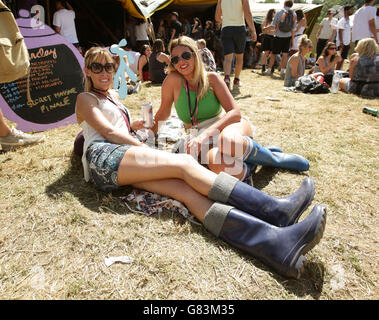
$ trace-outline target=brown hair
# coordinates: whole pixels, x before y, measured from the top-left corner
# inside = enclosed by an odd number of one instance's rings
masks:
[[[159,39],[156,39],[153,44],[152,48],[152,52],[158,53],[159,52],[164,52],[165,50],[164,44],[163,40]]]
[[[329,55],[329,51],[328,53],[329,48],[333,46],[336,47],[336,44],[333,42],[328,42],[323,49],[321,53],[321,56],[326,57]]]

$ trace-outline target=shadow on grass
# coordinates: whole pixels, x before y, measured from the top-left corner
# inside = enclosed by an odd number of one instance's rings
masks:
[[[116,214],[124,215],[127,214],[137,214],[131,212],[124,206],[119,198],[129,193],[133,189],[129,186],[110,193],[105,193],[95,188],[92,184],[84,182],[81,160],[78,156],[72,153],[70,160],[70,166],[60,178],[46,187],[46,194],[50,197],[57,200],[65,193],[69,193],[76,197],[83,206],[95,212],[107,211]],[[272,276],[288,291],[299,297],[310,295],[316,300],[320,297],[324,280],[325,269],[322,262],[309,262],[305,265],[305,269],[302,278],[298,280],[284,278],[272,272]],[[254,174],[254,181],[256,189],[260,189],[267,185],[279,170],[275,168],[263,167]],[[202,235],[207,242],[214,246],[227,249],[232,247],[218,239],[205,230],[203,226],[191,223],[191,230]],[[178,224],[182,224],[186,223],[186,219],[179,214],[164,210],[163,214],[155,214],[147,218],[160,219],[164,221],[171,220]],[[246,263],[251,263],[257,267],[268,272],[273,271],[257,259],[248,255],[237,249],[233,248],[233,250],[237,250]]]
[[[119,203],[110,201],[110,195],[116,197],[130,193],[131,187],[120,188],[120,189],[111,193],[105,193],[97,189],[93,184],[84,182],[81,158],[73,152],[70,159],[70,166],[60,178],[46,187],[45,192],[50,198],[59,199],[64,193],[69,193],[78,199],[81,204],[92,211],[96,212],[103,211],[105,206],[118,214],[125,214],[125,207],[122,207]]]

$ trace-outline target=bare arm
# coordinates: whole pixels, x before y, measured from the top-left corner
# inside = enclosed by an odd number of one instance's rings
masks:
[[[54,27],[54,28],[56,32],[56,33],[60,33],[61,29],[61,27],[55,26]]]
[[[106,118],[98,107],[98,101],[93,97],[86,93],[82,93],[78,95],[76,105],[76,114],[78,123],[85,121],[108,141],[117,144],[129,144],[137,146],[143,145],[140,141],[134,138],[125,130],[121,130],[113,126]]]
[[[323,25],[321,24],[316,34],[316,41],[318,41],[319,37],[320,34],[323,28]]]
[[[174,98],[175,84],[178,80],[174,74],[169,74],[165,79],[162,84],[161,93],[161,102],[160,107],[156,113],[154,117],[154,124],[151,129],[156,135],[162,122],[166,120],[170,117],[171,113],[172,104],[174,103]]]
[[[242,2],[242,3],[244,14],[245,19],[252,32],[252,38],[253,42],[256,42],[257,40],[257,36],[255,27],[252,14],[250,9],[249,0],[241,0]]]
[[[332,42],[333,42],[335,38],[336,32],[336,30],[334,30],[333,29],[332,34],[329,40],[327,41]]]
[[[341,59],[341,57],[339,56],[334,57],[334,59],[330,62],[328,66],[326,64],[326,59],[324,56],[320,56],[320,57],[317,62],[319,66],[321,72],[325,74],[337,64]]]
[[[338,29],[338,34],[340,42],[340,51],[342,54],[343,46],[344,48],[343,39],[343,29]]]
[[[375,19],[371,19],[370,21],[369,19],[369,28],[374,37],[374,41],[375,40],[377,44],[378,42],[377,32],[376,30]]]
[[[162,52],[160,52],[156,57],[157,60],[162,63],[166,63],[168,66],[170,63],[170,57],[166,54]]]
[[[143,67],[147,64],[147,59],[145,55],[143,55],[139,58],[138,63],[138,73],[139,79],[142,83],[143,81],[143,70],[142,72]]]
[[[351,60],[350,58],[349,71],[349,78],[352,79],[353,79],[354,71],[359,59],[359,55],[357,54],[353,54]]]
[[[221,1],[223,0],[218,0],[217,7],[216,5],[215,17],[215,21],[221,23],[222,23],[222,16]]]

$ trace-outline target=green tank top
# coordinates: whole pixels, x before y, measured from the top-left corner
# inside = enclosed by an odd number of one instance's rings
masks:
[[[197,122],[199,123],[206,120],[210,119],[218,115],[221,111],[222,107],[219,101],[213,93],[210,87],[207,93],[198,103],[198,107]],[[175,108],[178,115],[179,119],[185,123],[191,124],[191,118],[188,103],[188,99],[187,95],[186,90],[183,83],[183,77],[182,80],[182,85],[180,93],[178,98],[175,104]],[[190,96],[191,106],[192,110],[195,106],[196,98],[196,92],[190,90]]]

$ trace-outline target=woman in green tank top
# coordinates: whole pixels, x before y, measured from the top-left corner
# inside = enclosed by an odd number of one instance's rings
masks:
[[[161,105],[154,118],[154,124],[151,129],[156,134],[161,124],[170,117],[172,105],[174,104],[178,115],[187,129],[197,129],[194,137],[186,141],[183,151],[196,157],[200,157],[201,164],[206,164],[210,170],[216,173],[225,172],[242,180],[250,177],[253,169],[257,164],[266,165],[300,171],[308,170],[308,162],[300,156],[284,154],[279,148],[264,148],[252,139],[252,126],[247,118],[242,117],[240,110],[222,78],[216,73],[207,73],[197,48],[196,42],[189,37],[183,36],[172,41],[169,49],[171,62],[168,69],[169,73],[162,85]],[[194,130],[190,130],[192,135]]]

